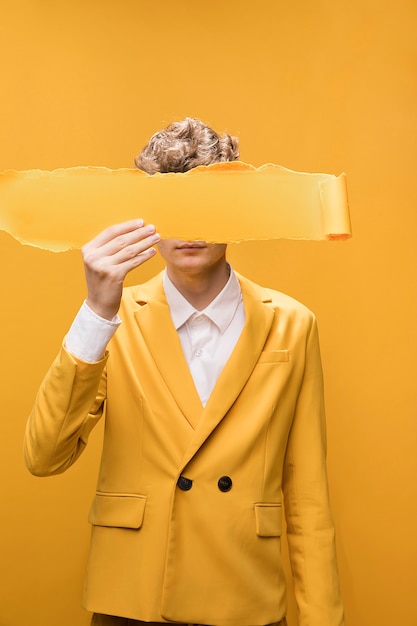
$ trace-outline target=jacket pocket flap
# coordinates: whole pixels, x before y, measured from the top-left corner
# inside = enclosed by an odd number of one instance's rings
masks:
[[[100,526],[137,529],[141,527],[143,520],[146,502],[146,497],[135,495],[111,494],[103,494],[97,493],[94,499],[89,514],[88,520],[91,524]]]
[[[257,363],[268,363],[285,362],[289,362],[289,351],[285,349],[280,350],[266,351],[261,353]]]
[[[280,503],[269,504],[265,503],[255,504],[256,531],[258,536],[269,537],[279,537],[282,533],[282,507]]]

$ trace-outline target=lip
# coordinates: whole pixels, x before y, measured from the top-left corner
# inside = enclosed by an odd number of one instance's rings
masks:
[[[176,249],[201,249],[206,248],[206,244],[203,242],[186,242],[179,244]]]

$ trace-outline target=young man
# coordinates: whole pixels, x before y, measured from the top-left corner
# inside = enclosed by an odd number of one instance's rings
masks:
[[[321,364],[315,318],[311,312],[288,296],[259,286],[236,274],[226,262],[226,245],[201,241],[161,240],[154,227],[137,220],[108,228],[83,248],[88,296],[75,320],[56,359],[41,385],[27,428],[25,447],[26,466],[36,475],[51,475],[65,471],[83,451],[93,427],[105,412],[106,426],[97,492],[88,517],[93,527],[83,606],[94,613],[92,623],[99,626],[170,622],[230,626],[285,625],[286,588],[280,553],[283,503],[285,508],[290,556],[301,626],[341,626],[343,622],[325,464],[325,426]],[[201,122],[189,118],[155,134],[135,162],[148,173],[186,171],[197,165],[238,158],[237,140],[227,135],[222,137]],[[155,244],[166,262],[166,270],[147,283],[122,290],[126,274],[155,255]]]

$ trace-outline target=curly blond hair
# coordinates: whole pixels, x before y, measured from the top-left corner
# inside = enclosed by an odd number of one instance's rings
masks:
[[[198,119],[186,117],[184,120],[172,123],[166,128],[155,133],[140,153],[135,159],[135,166],[149,174],[175,172],[184,172],[201,165],[208,165],[216,162],[233,161],[239,159],[238,139],[228,134],[219,135],[211,128]]]

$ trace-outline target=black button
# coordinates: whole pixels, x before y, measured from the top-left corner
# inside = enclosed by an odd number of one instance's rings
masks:
[[[225,492],[229,491],[232,487],[232,479],[228,476],[222,476],[218,481],[218,487],[220,491]]]
[[[191,489],[193,481],[192,480],[182,476],[180,476],[177,482],[178,487],[182,490],[187,491]]]

